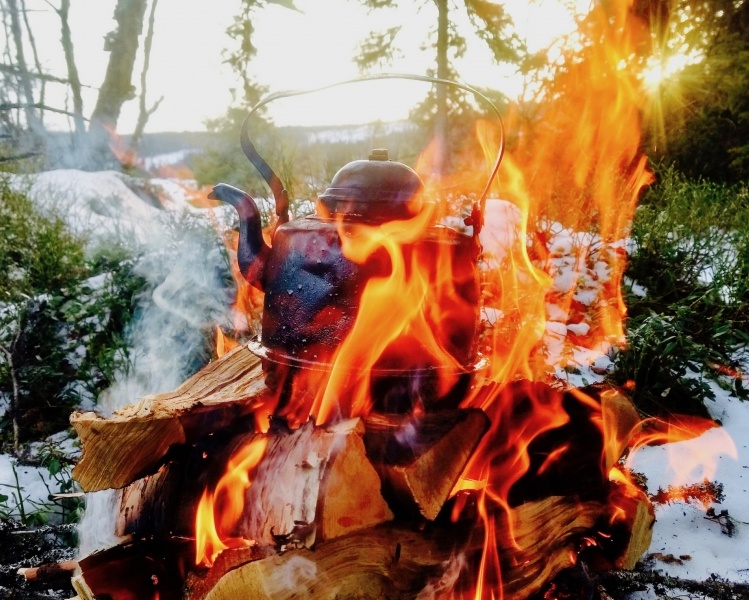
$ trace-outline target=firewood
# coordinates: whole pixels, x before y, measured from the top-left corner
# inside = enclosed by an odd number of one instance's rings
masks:
[[[362,438],[364,431],[363,423],[358,419],[352,419],[328,426],[316,427],[310,422],[295,431],[277,431],[268,433],[268,443],[265,453],[246,495],[245,516],[240,527],[242,536],[262,544],[274,544],[284,546],[303,545],[309,547],[317,541],[335,538],[355,530],[372,526],[393,519],[393,514],[381,494],[381,481],[368,459]]]
[[[112,517],[116,520],[115,531],[116,536],[165,534],[179,523],[178,518],[181,512],[176,508],[181,504],[179,468],[172,463],[168,463],[160,468],[155,474],[144,477],[117,491],[116,505],[119,509],[117,514]]]
[[[604,436],[604,462],[603,469],[604,473],[609,473],[612,467],[621,459],[635,434],[639,431],[642,421],[631,399],[616,387],[605,387],[599,396],[601,401],[602,417],[602,425]]]
[[[421,531],[403,524],[391,523],[359,531],[331,540],[321,542],[312,550],[302,547],[245,562],[230,560],[225,564],[216,563],[207,574],[189,574],[186,585],[185,600],[227,600],[240,597],[246,600],[287,599],[302,597],[312,600],[335,597],[380,598],[452,597],[457,598],[473,598],[485,531],[479,522],[438,524]],[[540,591],[561,572],[574,564],[577,554],[585,539],[593,538],[598,524],[608,519],[610,507],[605,503],[594,501],[583,502],[571,497],[552,497],[530,502],[497,515],[494,529],[501,574],[490,575],[485,584],[485,590],[502,588],[505,600],[520,600]]]
[[[430,576],[435,576],[443,570],[442,564],[450,559],[453,550],[452,541],[444,545],[420,532],[404,527],[387,526],[363,530],[320,544],[312,551],[306,548],[298,548],[282,554],[276,554],[235,567],[213,575],[215,583],[207,592],[196,585],[197,576],[190,575],[187,580],[185,600],[231,600],[242,598],[247,600],[266,599],[280,600],[304,597],[309,600],[328,598],[414,598],[427,583]]]
[[[653,504],[644,492],[630,484],[612,482],[607,505],[609,509],[609,527],[615,548],[607,552],[611,562],[610,568],[630,570],[635,568],[636,564],[647,551],[650,546],[655,518]],[[610,570],[606,564],[606,570]]]
[[[289,545],[303,544],[312,545],[315,540],[333,538],[359,528],[371,526],[394,518],[381,493],[381,481],[368,459],[362,439],[363,423],[355,419],[328,426],[317,427],[310,422],[294,432],[278,424],[265,433],[243,432],[225,438],[219,447],[215,441],[209,451],[206,443],[198,444],[182,462],[172,461],[161,467],[157,473],[138,480],[118,491],[117,535],[153,536],[180,535],[192,536],[198,502],[205,488],[213,489],[232,454],[255,439],[265,439],[267,444],[261,463],[251,477],[252,484],[246,495],[244,514],[239,533],[244,538],[266,544]]]
[[[86,492],[110,488],[120,488],[156,470],[169,450],[176,445],[188,443],[230,424],[238,418],[252,413],[265,398],[267,392],[259,359],[244,346],[240,346],[215,361],[186,381],[174,391],[145,397],[138,402],[119,410],[110,418],[103,418],[92,412],[72,413],[71,422],[81,440],[83,451],[82,458],[73,470],[73,476]]]
[[[366,418],[365,445],[383,481],[386,497],[393,498],[391,505],[399,507],[403,513],[413,512],[429,520],[434,520],[442,508],[481,438],[489,428],[489,420],[482,411],[476,409],[442,411],[418,416],[379,415],[373,414]]]

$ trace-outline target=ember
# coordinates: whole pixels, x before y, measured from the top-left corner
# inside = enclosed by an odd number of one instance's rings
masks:
[[[264,293],[261,340],[233,348],[173,393],[151,397],[107,421],[80,414],[73,420],[87,450],[75,473],[84,489],[126,486],[120,495],[127,514],[118,534],[195,537],[195,559],[177,592],[160,586],[157,598],[278,598],[309,590],[322,597],[334,590],[365,590],[369,597],[523,598],[545,589],[561,572],[585,561],[599,569],[631,568],[648,547],[654,514],[647,497],[617,465],[636,439],[646,441],[638,414],[622,392],[605,385],[565,386],[565,370],[578,361],[596,362],[623,341],[624,308],[620,292],[625,255],[623,246],[638,193],[652,179],[639,152],[639,91],[635,74],[622,67],[642,42],[643,31],[623,3],[595,7],[582,23],[579,54],[549,93],[543,128],[530,136],[522,131],[491,187],[503,149],[502,133],[487,123],[477,123],[476,136],[486,157],[485,190],[469,190],[477,199],[459,229],[447,225],[441,191],[461,184],[430,177],[434,147],[427,149],[414,169],[389,160],[382,151],[343,167],[320,198],[316,217],[288,222],[288,200],[280,180],[258,154],[243,126],[242,147],[273,189],[279,222],[268,245],[253,200],[241,190],[219,183],[212,196],[235,205],[241,218],[237,273]],[[126,465],[100,455],[138,443],[137,463]],[[175,515],[148,516],[162,498]],[[489,190],[508,201],[487,200]],[[100,460],[116,468],[102,474]],[[220,334],[221,354],[229,344]]]

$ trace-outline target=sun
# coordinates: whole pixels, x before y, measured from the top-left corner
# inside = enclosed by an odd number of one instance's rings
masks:
[[[657,54],[653,54],[648,60],[641,73],[641,77],[645,88],[651,95],[657,93],[672,80],[680,72],[689,64],[694,62],[694,57],[687,54],[673,54],[669,55]]]

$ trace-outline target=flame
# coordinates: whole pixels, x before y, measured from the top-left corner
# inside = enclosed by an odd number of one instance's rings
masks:
[[[670,485],[679,486],[700,481],[713,479],[718,462],[718,457],[727,456],[737,460],[738,453],[735,443],[728,433],[715,422],[710,419],[685,415],[675,415],[667,421],[655,418],[646,419],[643,423],[642,432],[635,438],[626,466],[630,466],[637,452],[647,445],[665,444],[669,468],[672,474]]]
[[[437,399],[447,398],[469,375],[471,383],[461,390],[461,408],[481,407],[492,423],[455,487],[453,518],[460,519],[472,493],[483,525],[484,545],[472,593],[475,598],[503,597],[498,535],[514,539],[513,504],[524,500],[513,496],[525,476],[550,477],[575,449],[571,443],[560,443],[539,460],[533,454],[534,444],[571,424],[571,412],[586,414],[592,435],[601,439],[601,455],[592,459],[593,478],[620,483],[625,496],[639,493],[624,472],[614,465],[635,433],[640,444],[656,440],[633,416],[604,406],[610,399],[594,398],[583,392],[563,393],[546,384],[580,361],[603,357],[613,345],[623,345],[626,309],[620,292],[626,257],[625,245],[638,195],[652,179],[639,146],[643,95],[635,61],[648,31],[630,12],[631,2],[622,0],[597,4],[581,22],[575,43],[565,51],[564,66],[539,97],[540,122],[522,120],[520,107],[514,107],[507,124],[518,133],[500,168],[493,199],[487,201],[486,222],[481,237],[480,273],[461,271],[451,229],[437,224],[448,212],[449,199],[440,196],[440,189],[469,189],[491,169],[499,142],[492,124],[477,122],[476,139],[485,157],[486,169],[451,182],[429,178],[437,147],[428,147],[416,168],[428,185],[424,195],[438,198],[413,218],[374,224],[337,220],[344,257],[359,265],[379,265],[364,286],[354,324],[336,351],[314,353],[318,368],[277,371],[275,412],[295,428],[312,416],[317,424],[366,414],[383,401],[373,390],[391,376],[405,388],[398,411],[418,413]],[[200,501],[197,560],[210,564],[221,549],[240,542],[230,536],[240,508],[222,509],[224,519],[215,523],[219,498],[229,497],[229,478]],[[461,355],[461,337],[467,330],[478,345]],[[475,332],[468,323],[481,310],[481,331]],[[393,366],[409,373],[407,382],[396,379]],[[625,515],[626,508],[613,509],[612,521]],[[469,287],[478,275],[480,286],[475,297]],[[591,352],[583,360],[575,351],[580,345]],[[433,244],[419,245],[426,235],[435,235]],[[570,562],[576,561],[576,550],[570,549]],[[324,319],[337,318],[334,309]]]
[[[267,438],[263,436],[256,436],[247,444],[242,447],[228,461],[226,471],[212,492],[205,490],[198,505],[195,524],[196,538],[196,564],[212,565],[221,550],[251,545],[250,541],[233,535],[233,531],[243,513],[245,493],[251,484],[251,474],[264,455],[267,444]]]

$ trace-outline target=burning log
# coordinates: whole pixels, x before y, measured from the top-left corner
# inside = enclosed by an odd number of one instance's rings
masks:
[[[367,431],[365,437],[368,453],[374,462],[383,481],[386,496],[392,498],[392,503],[403,511],[418,515],[429,520],[434,520],[444,505],[480,440],[489,428],[489,420],[481,410],[443,411],[418,417],[391,415],[370,415],[366,420]]]
[[[380,493],[381,484],[376,472],[367,458],[363,440],[364,427],[359,418],[324,427],[316,427],[310,422],[296,431],[285,431],[272,435],[245,499],[245,513],[239,528],[244,537],[266,545],[274,544],[280,547],[311,546],[317,541],[339,537],[349,532],[375,525],[393,519],[393,514]]]
[[[144,540],[98,553],[81,561],[82,577],[77,582],[79,588],[87,586],[89,597],[135,598],[152,597],[156,591],[161,599],[216,600],[239,598],[258,600],[306,597],[311,599],[332,597],[393,598],[414,598],[425,592],[438,597],[451,592],[455,598],[475,598],[475,566],[481,561],[486,531],[477,520],[469,519],[453,523],[442,520],[421,529],[405,522],[390,522],[317,543],[313,549],[300,545],[279,553],[276,546],[256,545],[223,551],[209,570],[189,568],[193,544],[177,538],[160,542]],[[504,595],[509,600],[520,600],[542,590],[558,573],[574,565],[581,548],[592,543],[592,565],[629,567],[649,543],[653,512],[645,496],[628,496],[623,488],[614,487],[610,501],[582,501],[573,497],[551,497],[506,510],[498,519],[494,532]],[[625,497],[638,506],[628,513],[636,519],[614,522]],[[617,529],[621,543],[625,529],[632,533],[627,544],[610,544]],[[495,588],[499,581],[487,582]]]
[[[105,419],[92,412],[72,414],[71,422],[81,440],[84,451],[82,458],[73,471],[73,475],[84,490],[88,492],[111,488],[120,488],[147,474],[155,472],[171,447],[196,441],[205,435],[254,412],[263,402],[267,393],[259,359],[241,345],[219,360],[212,363],[171,392],[149,396],[116,412],[113,417]]]
[[[475,516],[449,522],[450,507],[457,502],[476,502],[477,491],[462,492],[448,500],[456,483],[487,434],[488,418],[482,410],[446,410],[418,415],[372,415],[321,427],[309,423],[292,432],[274,418],[267,433],[252,433],[253,414],[247,412],[245,395],[233,400],[227,396],[212,405],[223,416],[237,403],[243,418],[201,436],[191,429],[192,443],[178,442],[161,458],[159,470],[122,488],[116,533],[135,539],[167,540],[163,546],[136,543],[98,553],[80,562],[83,574],[77,586],[89,585],[93,596],[108,594],[119,599],[114,581],[133,590],[128,571],[156,568],[151,561],[175,561],[163,551],[174,534],[192,538],[194,518],[203,488],[216,488],[219,472],[241,448],[263,441],[262,459],[251,471],[252,484],[244,494],[241,517],[231,526],[234,535],[256,543],[222,551],[209,570],[189,566],[196,556],[193,542],[179,542],[178,565],[156,574],[160,597],[197,600],[241,597],[252,598],[290,598],[295,588],[284,572],[294,572],[297,585],[305,573],[316,573],[310,597],[325,597],[332,590],[369,589],[374,597],[416,597],[422,589],[468,589],[482,555],[487,529]],[[646,496],[596,477],[594,490],[588,490],[585,477],[564,487],[564,495],[552,494],[558,478],[545,479],[549,462],[532,459],[530,469],[536,479],[521,478],[517,484],[519,503],[498,512],[491,530],[506,598],[522,598],[536,592],[567,567],[587,544],[594,543],[594,550],[586,550],[593,565],[631,568],[648,546],[654,514]],[[585,446],[593,458],[587,465],[598,473],[607,472],[622,453],[638,421],[631,402],[611,388],[561,392],[540,385],[509,385],[511,393],[522,401],[522,391],[548,395],[569,413],[563,427],[550,430],[528,449],[532,455],[554,455],[561,438],[572,461],[579,460],[575,448]],[[185,396],[177,392],[149,398],[151,418],[189,424],[192,410],[207,414],[202,400],[230,379],[243,382],[254,375],[227,377],[243,360],[243,353],[235,351],[193,378]],[[133,427],[142,430],[149,417],[133,409],[144,401],[113,417],[121,426],[131,414]],[[109,478],[121,481],[145,468],[127,465],[126,474],[112,473]],[[170,398],[177,410],[171,410],[153,399]],[[597,414],[600,427],[580,426],[593,420],[590,413]],[[149,589],[149,577],[137,576],[140,588]],[[121,444],[123,449],[140,438],[130,435]],[[556,469],[567,472],[564,453]],[[529,491],[544,497],[521,500]],[[257,386],[255,400],[263,397],[262,386]]]
[[[238,525],[238,531],[244,538],[268,545],[282,547],[300,545],[312,546],[317,541],[337,537],[358,529],[372,526],[393,519],[393,514],[380,494],[381,481],[367,458],[363,440],[364,424],[355,418],[329,427],[315,427],[311,422],[293,432],[277,424],[266,434],[242,433],[229,438],[211,458],[199,446],[184,463],[170,462],[157,472],[129,485],[119,492],[119,512],[116,530],[117,535],[147,536],[176,534],[193,535],[197,507],[204,485],[217,483],[206,476],[223,468],[237,451],[259,441],[264,449],[261,462],[253,474],[252,483],[243,499],[245,518]],[[199,471],[204,472],[195,479],[187,475]]]

